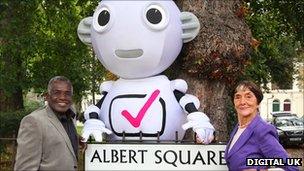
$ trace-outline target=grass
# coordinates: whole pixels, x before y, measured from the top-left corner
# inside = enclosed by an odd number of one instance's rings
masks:
[[[83,126],[78,125],[77,127],[76,125],[76,128],[78,135],[81,135],[82,133]]]

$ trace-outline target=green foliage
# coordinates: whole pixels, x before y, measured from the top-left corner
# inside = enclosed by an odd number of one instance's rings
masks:
[[[37,102],[30,101],[26,103],[26,108],[22,110],[14,111],[0,112],[0,118],[1,122],[0,127],[0,133],[1,137],[11,136],[13,133],[17,133],[21,119],[26,115],[30,113],[40,107],[42,105]]]
[[[46,86],[50,78],[56,75],[63,75],[67,77],[72,81],[74,89],[74,101],[80,101],[85,91],[89,89],[89,84],[88,80],[90,75],[89,67],[90,63],[88,62],[91,57],[88,48],[78,40],[77,33],[76,33],[78,24],[82,17],[80,14],[82,12],[77,4],[77,1],[69,1],[64,2],[60,1],[46,1],[41,3],[38,9],[39,15],[35,23],[37,39],[37,45],[38,53],[36,53],[35,57],[31,59],[30,64],[31,78],[33,86],[37,92],[42,92],[46,90]]]
[[[35,10],[37,6],[37,1],[31,1],[3,0],[0,5],[2,9],[0,13],[0,67],[0,71],[1,75],[0,82],[0,89],[4,91],[4,93],[9,95],[13,93],[19,89],[25,89],[29,87],[29,82],[26,76],[27,69],[26,64],[27,59],[32,55],[32,51],[34,43],[33,39],[34,35],[32,31],[31,23],[35,15]]]
[[[38,101],[31,100],[27,99],[26,98],[24,103],[25,109],[32,111],[39,108],[40,106],[41,108],[44,104]]]
[[[93,10],[97,5],[99,1],[77,0],[65,1],[53,0],[55,1],[32,0],[5,0],[0,2],[0,70],[1,74],[0,83],[0,88],[5,94],[9,95],[19,89],[26,93],[29,88],[34,88],[35,92],[41,93],[46,91],[48,80],[56,75],[63,75],[67,77],[72,81],[74,89],[74,101],[79,103],[88,90],[98,92],[98,82],[103,79],[104,70],[98,61],[95,60],[88,47],[78,40],[77,33],[77,28],[78,24],[82,18],[92,15]]]
[[[83,126],[77,126],[76,128],[78,135],[81,135],[82,134]]]
[[[303,42],[304,40],[304,19],[303,21],[304,15],[304,0],[296,0],[298,1],[290,0],[271,0],[269,6],[269,8],[275,9],[275,10],[279,11],[276,16],[277,20],[279,21],[282,26],[282,29],[284,29],[284,32],[290,32],[294,33],[296,40]]]
[[[293,80],[293,74],[295,74],[295,69],[294,65],[298,58],[297,50],[302,46],[299,41],[300,33],[295,30],[290,28],[303,21],[300,17],[302,12],[298,13],[290,13],[288,17],[294,17],[292,23],[287,22],[285,16],[286,11],[278,7],[279,4],[283,4],[288,2],[288,6],[295,8],[304,1],[277,1],[251,1],[249,6],[251,13],[246,19],[252,31],[253,36],[260,44],[251,55],[250,64],[246,71],[246,77],[250,78],[264,84],[271,82],[275,83],[282,89],[289,89]]]
[[[17,136],[18,128],[19,130],[19,125],[23,117],[28,114],[40,107],[42,105],[38,103],[40,102],[32,101],[26,101],[25,104],[25,109],[21,110],[14,111],[0,112],[0,138],[5,138],[3,137],[9,138],[7,137],[13,138],[13,136]],[[5,145],[2,143],[0,143],[0,154],[4,152],[5,152]]]
[[[255,15],[266,15],[264,14],[271,16],[272,20],[278,23],[278,34],[283,33],[292,34],[294,35],[296,40],[302,42],[304,41],[304,19],[303,21],[304,15],[304,0],[296,0],[298,1],[290,0],[271,0],[263,1],[259,0],[256,0],[252,1],[248,1],[250,5],[250,9],[254,14]]]

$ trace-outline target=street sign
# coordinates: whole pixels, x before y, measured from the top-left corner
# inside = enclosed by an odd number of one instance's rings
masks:
[[[213,145],[191,144],[165,143],[152,143],[148,144],[144,143],[107,143],[103,144],[88,144],[85,154],[85,170],[91,170],[89,171],[98,170],[139,170],[207,170],[228,170],[224,157],[225,145]]]

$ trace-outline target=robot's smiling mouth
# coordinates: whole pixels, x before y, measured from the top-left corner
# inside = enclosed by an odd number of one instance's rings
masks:
[[[131,50],[115,50],[115,55],[121,58],[137,58],[143,55],[143,50],[141,49],[135,49]]]

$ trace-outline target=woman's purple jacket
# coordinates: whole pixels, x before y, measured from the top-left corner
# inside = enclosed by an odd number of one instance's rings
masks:
[[[247,127],[236,142],[229,152],[228,151],[231,142],[233,137],[238,129],[238,125],[235,127],[230,136],[230,139],[227,145],[225,152],[225,159],[229,170],[233,171],[237,171],[250,168],[263,169],[268,168],[265,166],[246,166],[246,158],[283,158],[284,163],[288,157],[288,154],[279,142],[277,132],[274,126],[266,122],[261,118],[258,113],[256,116]],[[283,166],[282,168],[288,171],[294,171],[299,170],[298,167],[290,166]]]

